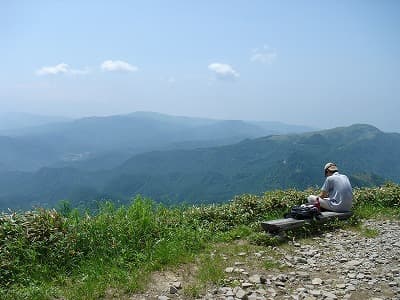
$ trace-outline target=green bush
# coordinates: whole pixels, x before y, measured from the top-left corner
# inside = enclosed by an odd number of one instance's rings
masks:
[[[373,188],[367,188],[357,189],[354,191],[354,195],[355,207],[368,204],[372,204],[378,207],[400,207],[400,185],[392,183],[387,183],[381,187]]]
[[[30,277],[35,278],[45,277],[50,278],[54,272],[59,272],[60,269],[65,270],[76,266],[77,258],[80,254],[75,248],[75,231],[69,227],[68,220],[64,218],[55,210],[49,210],[39,209],[39,210],[19,214],[15,213],[7,215],[3,214],[0,218],[0,258],[1,262],[0,275],[0,282],[4,285],[8,285],[14,282],[29,282]]]

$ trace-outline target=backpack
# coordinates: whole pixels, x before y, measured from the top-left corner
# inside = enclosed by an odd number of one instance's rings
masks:
[[[319,210],[316,206],[312,205],[302,205],[300,206],[293,206],[290,211],[284,215],[285,218],[304,219],[314,219],[314,218],[318,219],[321,214]]]

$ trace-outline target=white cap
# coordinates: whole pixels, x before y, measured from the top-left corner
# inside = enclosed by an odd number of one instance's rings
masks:
[[[326,164],[324,168],[324,171],[330,170],[328,171],[334,172],[338,171],[338,169],[335,163],[330,162]]]

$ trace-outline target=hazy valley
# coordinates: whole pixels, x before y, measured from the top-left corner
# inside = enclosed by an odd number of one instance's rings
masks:
[[[217,120],[170,116],[147,112],[138,112],[127,115],[88,118],[14,129],[5,130],[8,136],[0,136],[0,208],[29,208],[33,205],[55,206],[60,200],[68,200],[75,206],[94,206],[96,201],[107,199],[124,203],[139,193],[166,204],[189,203],[207,203],[224,202],[239,194],[248,193],[262,193],[267,190],[293,188],[302,189],[322,183],[321,166],[327,161],[336,161],[357,187],[380,184],[385,180],[400,181],[400,163],[397,154],[400,149],[400,134],[383,132],[372,126],[360,125],[317,131],[305,127],[269,122],[254,122],[235,120]]]

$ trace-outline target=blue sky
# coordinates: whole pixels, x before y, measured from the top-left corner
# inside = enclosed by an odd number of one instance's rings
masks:
[[[204,1],[0,1],[0,112],[13,111],[79,117],[83,116],[120,114],[143,110],[179,115],[232,119],[268,120],[326,128],[349,125],[355,123],[369,123],[383,130],[400,132],[399,110],[400,106],[400,1]]]

